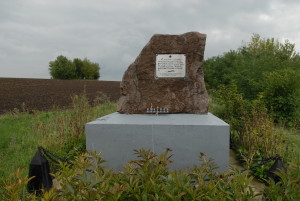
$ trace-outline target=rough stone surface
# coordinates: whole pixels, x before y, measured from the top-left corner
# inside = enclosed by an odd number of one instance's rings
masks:
[[[196,32],[190,32],[180,35],[162,35],[158,34],[154,35],[143,49],[140,54],[123,75],[123,79],[120,85],[121,91],[121,96],[118,102],[118,112],[129,114],[140,114],[147,113],[147,108],[153,107],[154,108],[168,108],[169,113],[189,113],[200,114],[207,113],[208,109],[208,97],[204,82],[203,63],[206,35]],[[186,77],[182,78],[155,78],[155,74],[156,54],[186,54]]]

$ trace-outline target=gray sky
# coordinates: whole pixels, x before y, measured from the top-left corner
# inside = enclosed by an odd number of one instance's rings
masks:
[[[50,78],[48,67],[49,61],[55,60],[57,56],[62,54],[70,59],[77,58],[87,58],[100,64],[101,80],[121,80],[124,72],[135,59],[153,34],[180,34],[191,31],[196,31],[207,34],[205,58],[220,55],[232,49],[237,49],[244,41],[248,41],[253,33],[257,33],[264,37],[276,37],[281,43],[286,39],[295,44],[298,52],[300,44],[300,0],[165,0],[37,0],[0,0],[0,77]]]

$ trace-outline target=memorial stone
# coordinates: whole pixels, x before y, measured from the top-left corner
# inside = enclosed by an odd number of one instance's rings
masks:
[[[132,64],[128,68],[123,77],[121,84],[121,97],[118,103],[118,112],[129,114],[142,114],[154,108],[156,111],[161,109],[168,110],[169,113],[182,113],[203,114],[208,112],[208,97],[204,82],[203,67],[203,63],[206,35],[196,32],[190,32],[180,35],[164,35],[158,34],[154,35],[143,49],[140,54]]]
[[[135,60],[128,68],[123,77],[121,84],[121,97],[118,103],[118,112],[113,113],[86,124],[86,148],[90,150],[101,152],[106,162],[107,167],[117,170],[123,170],[123,166],[130,161],[137,159],[133,154],[133,149],[145,149],[157,153],[161,153],[167,148],[171,148],[174,162],[170,165],[170,169],[186,169],[198,164],[198,160],[200,152],[206,153],[209,157],[213,158],[219,167],[216,171],[223,172],[228,171],[229,153],[229,125],[217,117],[208,112],[208,96],[205,88],[203,70],[203,61],[206,35],[195,32],[191,32],[180,35],[154,35]]]

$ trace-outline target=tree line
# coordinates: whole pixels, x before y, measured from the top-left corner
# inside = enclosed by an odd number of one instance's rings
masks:
[[[299,125],[300,113],[300,58],[299,54],[295,49],[295,44],[290,43],[287,39],[284,44],[273,38],[262,38],[257,34],[253,34],[249,42],[241,46],[236,50],[232,50],[221,55],[207,59],[204,65],[205,80],[208,88],[212,93],[221,90],[234,90],[246,101],[250,104],[258,102],[265,107],[269,115],[273,117],[275,121],[288,123],[293,122]]]
[[[69,60],[66,56],[61,55],[56,58],[56,60],[52,61],[49,62],[49,69],[51,77],[54,79],[70,80],[77,79],[96,80],[100,78],[100,67],[98,63],[91,62],[90,60],[86,58],[82,60],[78,58],[74,58],[73,60]]]

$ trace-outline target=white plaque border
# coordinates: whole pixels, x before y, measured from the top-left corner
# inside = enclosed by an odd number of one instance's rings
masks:
[[[187,61],[187,57],[186,54],[176,53],[158,53],[156,54],[155,55],[155,61],[154,72],[155,70],[154,75],[155,79],[186,79],[187,77],[187,69],[186,65]],[[156,59],[158,55],[184,55],[185,57],[185,76],[183,77],[159,77],[157,76],[156,67]]]

